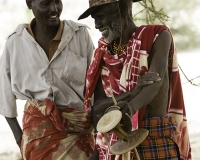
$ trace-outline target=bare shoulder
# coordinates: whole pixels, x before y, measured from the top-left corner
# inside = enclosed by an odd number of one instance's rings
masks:
[[[171,46],[172,42],[172,37],[170,32],[166,30],[163,30],[158,36],[154,42],[154,43],[151,50],[150,54],[148,58],[149,67],[149,71],[160,73],[159,74],[162,79],[164,76],[165,70],[168,64],[168,59]]]
[[[172,40],[172,36],[170,32],[171,31],[166,30],[164,30],[159,34],[158,38],[164,40],[164,41],[168,41],[170,44]]]
[[[158,36],[155,40],[153,47],[154,51],[156,49],[162,49],[162,50],[166,49],[166,51],[168,51],[171,45],[172,40],[172,36],[170,32],[166,30],[163,30]]]

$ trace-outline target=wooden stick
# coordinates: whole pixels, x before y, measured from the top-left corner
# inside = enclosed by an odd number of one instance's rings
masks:
[[[141,160],[140,159],[138,152],[136,148],[134,148],[134,151],[136,155],[137,159],[137,160]]]

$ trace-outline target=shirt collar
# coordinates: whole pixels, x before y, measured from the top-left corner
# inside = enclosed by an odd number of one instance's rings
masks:
[[[62,36],[63,28],[64,30],[64,25],[63,21],[60,20],[60,21],[57,34],[56,35],[53,40],[55,40],[60,41]],[[27,27],[27,31],[34,37],[34,35],[32,29],[33,26],[36,22],[36,20],[35,17]]]

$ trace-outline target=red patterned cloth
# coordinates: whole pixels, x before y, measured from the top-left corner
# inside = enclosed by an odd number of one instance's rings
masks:
[[[94,57],[94,61],[92,61],[91,68],[89,68],[87,77],[90,78],[93,73],[101,74],[103,87],[105,92],[108,97],[112,97],[109,89],[112,89],[113,95],[118,95],[127,91],[134,89],[135,86],[140,75],[144,74],[147,69],[147,65],[141,65],[144,61],[139,57],[145,57],[147,62],[147,53],[140,51],[141,43],[142,32],[138,33],[139,34],[134,33],[129,41],[127,46],[126,51],[121,52],[116,55],[109,54],[108,49],[109,45],[104,42],[102,37],[99,41],[99,46],[95,53]],[[117,139],[116,135],[112,132],[109,136],[102,133],[98,133],[96,138],[97,142],[97,148],[100,154],[100,159],[114,159],[112,158],[120,159],[122,156],[116,156],[111,154],[109,150],[109,146],[112,146]],[[132,128],[135,129],[138,127],[138,111],[132,117]],[[94,84],[95,79],[91,78],[92,79],[87,79],[87,87]],[[96,59],[100,60],[101,55],[102,62],[98,63],[103,66],[96,68],[93,66],[97,66],[98,62]],[[86,91],[90,91],[85,95],[88,96],[91,91],[86,89]],[[105,136],[106,137],[110,137],[109,141]],[[107,143],[103,141],[107,139]],[[101,72],[97,70],[101,70]],[[88,102],[90,101],[86,101],[86,103]]]
[[[147,57],[151,50],[153,44],[158,35],[164,30],[169,30],[166,26],[160,25],[145,25],[138,28],[131,38],[128,44],[127,51],[114,55],[109,54],[109,45],[104,42],[103,38],[100,39],[98,43],[98,48],[95,50],[92,62],[87,73],[86,84],[85,107],[88,111],[89,108],[90,100],[94,92],[98,79],[102,76],[102,83],[104,87],[105,92],[109,98],[110,95],[106,88],[111,88],[114,94],[117,95],[127,91],[133,89],[136,83],[139,76],[147,71],[148,67],[147,61]],[[178,66],[173,42],[172,42],[170,51],[169,56],[169,66],[168,64],[170,79],[169,104],[168,109],[168,114],[176,120],[177,124],[178,142],[181,158],[185,160],[191,160],[191,151],[187,126],[186,117],[181,84],[178,70]],[[97,147],[99,151],[100,157],[101,160],[106,160],[113,159],[118,160],[122,159],[122,156],[118,156],[112,155],[109,151],[109,147],[116,141],[117,137],[113,133],[109,135],[106,133],[98,133],[96,143],[97,141]],[[138,126],[137,122],[142,123],[142,120],[145,109],[145,105],[134,118],[133,126],[134,128]]]
[[[97,83],[99,77],[102,76],[104,90],[105,90],[107,96],[110,96],[110,91],[106,89],[111,88],[114,95],[118,95],[134,88],[137,82],[139,76],[147,71],[147,66],[139,64],[139,62],[141,55],[147,58],[147,53],[140,51],[141,43],[142,32],[138,33],[139,34],[134,33],[128,43],[126,50],[115,55],[110,54],[108,49],[109,45],[105,42],[103,37],[99,40],[98,44],[98,48],[95,50],[93,58],[89,68],[87,72],[86,83],[86,87],[85,100],[84,102],[86,110],[90,109],[89,108],[90,101]]]
[[[26,103],[24,112],[23,121],[23,138],[21,146],[21,150],[24,160],[56,160],[60,159],[75,160],[89,160],[93,152],[95,144],[94,143],[94,137],[92,133],[93,129],[91,117],[87,112],[79,111],[75,109],[71,108],[65,108],[60,111],[50,99],[46,99],[40,103],[38,100],[31,100]]]

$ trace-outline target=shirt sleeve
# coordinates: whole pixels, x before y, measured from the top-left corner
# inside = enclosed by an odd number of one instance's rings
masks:
[[[88,59],[87,64],[87,71],[89,68],[89,66],[91,62],[95,49],[92,39],[86,27],[85,30],[85,36],[86,34],[85,39],[86,37],[85,42],[89,42],[87,44],[87,61]],[[90,105],[91,107],[93,105],[94,101],[94,94],[91,98]]]
[[[2,56],[0,58],[0,114],[1,114],[6,117],[11,117],[9,118],[17,117],[16,99],[14,93],[13,95],[11,84],[12,78],[10,70],[10,66],[11,60],[9,51],[8,43],[6,43]]]
[[[87,42],[87,58],[88,60],[87,65],[88,63],[87,69],[88,69],[91,62],[92,57],[95,49],[92,39],[86,27],[85,30],[85,36],[86,34],[85,39],[86,37],[85,42]]]

